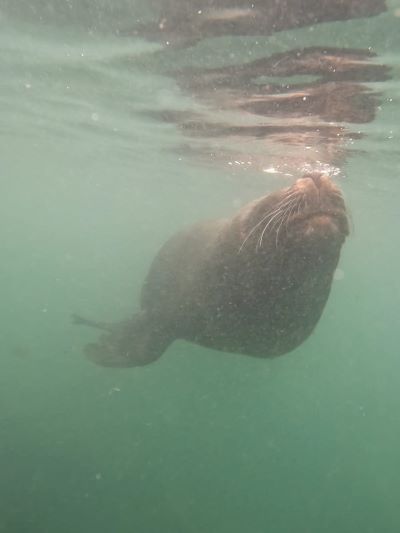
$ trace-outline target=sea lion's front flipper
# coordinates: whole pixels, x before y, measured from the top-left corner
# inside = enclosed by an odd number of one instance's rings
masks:
[[[92,343],[85,346],[85,354],[90,360],[99,365],[107,367],[125,367],[144,366],[156,360],[162,355],[174,338],[169,329],[148,318],[145,313],[137,313],[132,320],[120,323],[113,326],[109,333],[102,336],[97,343]]]

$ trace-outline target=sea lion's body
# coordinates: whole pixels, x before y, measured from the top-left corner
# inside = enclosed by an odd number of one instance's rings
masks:
[[[325,175],[313,174],[300,179],[290,188],[279,191],[250,203],[231,218],[201,223],[175,235],[165,243],[153,261],[142,290],[141,309],[131,320],[115,326],[101,325],[87,321],[83,322],[110,330],[99,343],[87,345],[87,353],[92,360],[106,366],[136,366],[146,364],[158,358],[175,339],[184,339],[213,349],[259,357],[271,357],[287,353],[299,345],[311,334],[321,315],[329,295],[333,276],[348,229],[344,203],[339,191]]]

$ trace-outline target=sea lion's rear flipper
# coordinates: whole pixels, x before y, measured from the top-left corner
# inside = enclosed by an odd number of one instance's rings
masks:
[[[84,319],[76,323],[106,329],[107,333],[101,336],[98,342],[89,344],[85,346],[85,354],[91,361],[99,365],[107,367],[118,367],[122,368],[146,365],[156,360],[162,355],[174,338],[169,330],[150,320],[145,313],[138,313],[130,320],[115,324],[107,324],[107,327],[103,327],[103,323],[99,323]]]
[[[72,323],[75,325],[81,325],[90,327],[110,332],[113,331],[114,325],[114,323],[97,321],[85,318],[80,315],[73,313],[71,316]]]

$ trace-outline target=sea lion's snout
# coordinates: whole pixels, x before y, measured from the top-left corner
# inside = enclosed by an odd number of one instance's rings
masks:
[[[301,194],[304,200],[301,211],[299,209],[298,220],[306,220],[306,225],[310,225],[311,232],[319,229],[321,233],[339,233],[346,236],[349,231],[345,203],[341,192],[328,175],[317,172],[311,172],[296,181],[294,186],[294,190]],[[306,234],[311,233],[307,231]]]
[[[326,188],[333,188],[339,190],[334,185],[330,177],[326,175],[316,171],[317,172],[311,172],[306,174],[296,181],[295,186],[301,189],[309,189],[311,188],[318,191],[318,190]]]

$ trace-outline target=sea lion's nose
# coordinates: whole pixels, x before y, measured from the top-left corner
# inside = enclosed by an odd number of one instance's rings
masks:
[[[315,186],[319,189],[321,187],[325,177],[326,180],[326,176],[318,172],[312,172],[310,173],[305,175],[304,178],[308,178],[312,180],[313,181]]]
[[[309,186],[312,183],[315,188],[319,190],[325,185],[327,185],[330,180],[329,176],[326,175],[319,172],[311,172],[306,174],[296,182],[299,187]]]

